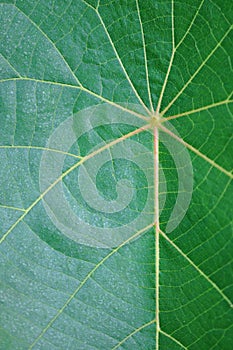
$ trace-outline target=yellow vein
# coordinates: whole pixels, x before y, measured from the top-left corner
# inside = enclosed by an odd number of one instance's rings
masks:
[[[187,30],[181,39],[178,44],[177,44],[175,49],[177,50],[178,48],[184,40],[190,31],[190,30],[194,23],[198,14],[199,14],[201,8],[205,0],[202,0],[190,24]]]
[[[75,75],[65,58],[56,46],[43,30],[27,15],[19,8],[16,5],[12,5],[26,18],[27,18],[30,23],[43,35],[54,48],[55,50],[58,54],[70,72],[75,81],[80,85],[82,85],[81,84],[78,79]]]
[[[182,139],[166,128],[164,126],[160,125],[159,128],[163,131],[165,132],[178,141],[186,147],[202,158],[220,171],[225,174],[232,179],[233,179],[233,174],[225,169],[219,165],[202,153],[200,151],[189,144]]]
[[[141,31],[142,40],[143,46],[144,57],[145,67],[146,78],[147,84],[148,96],[150,104],[151,111],[154,112],[154,111],[151,94],[150,88],[149,77],[148,67],[147,60],[146,46],[145,42],[145,38],[142,21],[141,18],[139,5],[138,0],[136,0],[136,3],[138,15]]]
[[[160,333],[171,339],[172,341],[176,343],[184,349],[188,350],[188,348],[186,347],[176,339],[167,333],[160,329]]]
[[[180,117],[187,116],[196,113],[213,108],[221,105],[228,104],[232,103],[233,101],[233,100],[226,100],[215,103],[192,110],[188,111],[175,115],[171,116],[161,119],[161,122],[164,122],[168,120],[176,119]]]
[[[212,286],[222,297],[229,305],[232,309],[233,305],[232,303],[229,299],[216,284],[190,259],[172,240],[162,231],[160,230],[161,235],[180,253],[200,274],[202,276],[209,282]]]
[[[153,223],[146,227],[141,230],[137,232],[132,236],[123,242],[116,248],[114,249],[99,262],[87,275],[71,295],[64,304],[41,332],[31,345],[29,346],[29,350],[31,350],[35,345],[43,336],[56,320],[62,313],[68,305],[73,299],[80,290],[86,283],[100,266],[104,264],[108,259],[122,248],[123,246],[136,238],[144,232],[153,227]]]
[[[156,330],[156,349],[159,349],[159,333],[160,329],[159,308],[159,278],[160,266],[159,237],[160,233],[159,220],[159,133],[158,128],[155,127],[154,130],[154,209],[155,217],[154,215],[155,233],[155,288],[155,304],[156,302],[155,308]]]
[[[114,347],[110,350],[115,350],[117,349],[130,338],[145,328],[155,323],[156,322],[155,319],[139,327],[132,332],[122,340]]]
[[[3,205],[0,204],[0,208],[11,209],[12,210],[25,212],[25,209],[11,206]]]
[[[233,25],[229,27],[229,28],[225,33],[221,39],[210,53],[206,58],[195,72],[190,78],[187,82],[179,92],[167,106],[162,112],[162,115],[164,115],[167,111],[174,103],[188,86],[196,76],[206,63],[211,57],[215,52],[221,45],[224,40],[232,29]]]
[[[175,50],[175,45],[174,28],[174,0],[172,0],[172,9],[171,13],[172,29],[172,52],[169,64],[167,71],[162,88],[159,98],[158,103],[156,110],[156,114],[159,114],[163,97],[164,93],[168,80],[172,66],[173,60],[174,60]]]
[[[141,119],[148,121],[150,117],[147,117],[142,114],[136,112],[132,110],[126,108],[112,101],[107,99],[100,95],[99,95],[92,91],[82,86],[83,85],[77,86],[69,84],[54,82],[42,80],[40,80],[32,78],[22,77],[24,78],[14,78],[4,79],[0,80],[0,82],[15,81],[28,81],[37,82],[45,84],[54,85],[62,87],[67,87],[80,90],[85,92],[99,99],[104,102],[122,110],[126,112],[136,116]]]
[[[113,42],[103,20],[98,11],[96,11],[97,14],[102,25],[110,43],[114,52],[121,67],[123,72],[124,72],[125,76],[133,91],[135,95],[141,104],[148,114],[150,114],[150,110],[148,108],[144,103],[139,95],[130,78],[121,60]]]
[[[78,159],[82,159],[83,157],[76,155],[72,153],[66,152],[56,149],[44,147],[37,146],[33,146],[29,145],[30,146],[14,145],[2,145],[4,146],[0,146],[0,149],[18,149],[41,150],[46,151],[63,154],[63,155],[67,155]]]
[[[91,153],[83,158],[78,162],[71,167],[55,180],[27,209],[26,208],[24,213],[8,230],[2,237],[0,240],[0,244],[4,241],[11,232],[25,217],[35,206],[38,202],[43,199],[46,194],[55,186],[66,176],[80,165],[82,164],[89,159],[115,145],[120,142],[129,138],[141,132],[150,128],[150,124],[145,126],[137,129],[111,142]]]

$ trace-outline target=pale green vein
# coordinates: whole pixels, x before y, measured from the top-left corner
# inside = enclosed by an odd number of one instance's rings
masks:
[[[160,111],[162,101],[163,97],[166,87],[171,70],[175,54],[175,37],[174,18],[174,0],[172,0],[171,5],[171,11],[172,37],[172,52],[169,64],[167,71],[162,88],[159,98],[158,103],[156,110],[156,114],[158,115]]]
[[[142,127],[131,132],[111,142],[89,154],[76,163],[62,174],[39,196],[37,198],[25,211],[23,215],[19,217],[19,218],[8,230],[2,237],[0,240],[0,244],[3,242],[12,231],[26,216],[44,197],[51,189],[55,186],[66,176],[86,161],[92,158],[96,155],[106,150],[120,142],[129,138],[144,131],[149,129],[151,125],[147,125],[143,127]]]
[[[215,303],[211,303],[211,305],[207,308],[205,307],[202,312],[197,314],[197,315],[184,325],[181,324],[180,327],[174,330],[173,330],[172,334],[177,334],[180,332],[186,331],[186,329],[189,333],[190,329],[190,325],[192,328],[192,325],[196,322],[200,320],[200,316],[201,316],[205,315],[207,318],[207,320],[209,320],[208,315],[209,315],[209,311],[213,310],[221,305],[222,301],[223,300],[219,300]],[[228,313],[228,311],[232,311],[230,310],[229,310],[226,312],[222,315],[223,319],[225,315],[224,314]],[[191,344],[189,344],[188,346],[189,350],[191,348],[192,350]],[[210,330],[207,330],[207,334],[209,332],[212,332],[211,328]],[[203,336],[203,335],[199,338],[200,340]],[[204,330],[204,336],[205,334],[206,333]],[[207,292],[209,291],[208,289]],[[194,343],[196,342],[195,340]]]
[[[154,319],[149,322],[139,327],[133,331],[123,339],[115,346],[110,350],[115,350],[119,348],[124,343],[133,336],[145,328],[157,322],[156,321],[155,319]]]
[[[85,5],[95,11],[96,9],[96,8],[84,0],[81,0]],[[97,7],[98,9],[98,4]]]
[[[154,112],[154,110],[152,100],[150,87],[149,76],[147,60],[147,54],[146,49],[145,38],[143,26],[141,17],[139,5],[138,0],[136,0],[136,4],[139,21],[141,30],[142,42],[143,46],[144,58],[145,68],[146,78],[147,86],[148,96],[150,104],[151,111]]]
[[[160,329],[160,333],[171,339],[171,340],[180,346],[184,349],[188,350],[188,348],[186,347],[176,339],[169,334],[164,331]]]
[[[181,138],[166,128],[161,125],[160,124],[159,128],[178,141],[186,147],[202,158],[214,167],[232,179],[233,179],[233,174],[222,167],[214,161],[202,153],[197,149],[186,142]]]
[[[17,6],[13,5],[14,6],[15,6],[18,11],[29,20],[31,24],[37,28],[41,33],[49,42],[54,48],[55,50],[59,55],[77,83],[79,85],[75,88],[79,88],[84,91],[100,99],[105,102],[124,110],[128,110],[121,106],[99,95],[84,87],[79,80],[72,70],[65,58],[61,53],[56,46],[41,28],[29,17],[19,8]],[[148,113],[151,113],[148,109],[144,104],[134,87],[125,69],[115,48],[108,33],[104,25],[104,27],[110,41],[110,42],[113,46],[114,51],[123,70],[126,75],[126,77],[132,88],[134,92],[138,98],[140,102]],[[135,115],[136,115],[142,119],[149,119],[144,116],[140,114],[133,111],[129,112]],[[55,83],[53,84],[67,86],[71,87],[75,87],[76,86],[64,84]],[[97,11],[98,18],[99,17],[100,18],[102,22],[103,22],[100,16]],[[34,79],[34,81],[38,81],[39,82],[41,80]],[[19,80],[17,78],[13,80]],[[31,79],[27,79],[28,80],[33,80]],[[24,80],[26,80],[26,79],[25,77]]]
[[[18,77],[22,77],[21,76],[19,73],[11,64],[2,54],[1,52],[0,54],[4,60],[4,61],[8,62],[7,63],[11,68],[17,75]]]
[[[150,118],[143,115],[128,109],[116,103],[105,98],[104,97],[97,94],[90,90],[89,90],[82,86],[83,87],[80,87],[81,90],[90,94],[96,97],[97,98],[102,100],[102,101],[114,106],[122,110],[132,114],[140,118],[141,119],[146,120],[148,121],[149,119]]]
[[[80,89],[81,87],[77,85],[75,85],[63,83],[44,80],[34,78],[26,77],[21,77],[17,78],[17,77],[15,78],[9,78],[1,79],[0,82],[1,83],[15,81],[30,81],[38,83],[48,84],[55,85],[62,87],[67,87],[75,89]],[[100,97],[102,97],[101,95]]]
[[[229,28],[222,37],[221,39],[210,53],[206,58],[195,72],[189,79],[185,85],[183,87],[172,100],[165,108],[161,113],[163,116],[170,108],[183,92],[189,85],[196,76],[215,52],[221,45],[224,40],[233,28],[233,25],[229,27]]]
[[[144,103],[139,95],[130,78],[122,62],[114,44],[108,31],[106,26],[105,25],[99,12],[97,10],[96,12],[101,23],[109,41],[120,65],[125,76],[133,91],[138,100],[147,113],[150,114],[150,110],[148,108]]]
[[[222,101],[218,102],[205,106],[195,109],[188,111],[175,115],[166,117],[161,120],[161,122],[163,122],[185,116],[189,116],[189,115],[213,108],[222,105],[229,104],[233,102],[233,100],[227,100],[229,99]]]
[[[77,168],[83,162],[83,158],[82,160],[78,162],[70,168],[65,172],[58,178],[39,196],[38,197],[25,211],[23,215],[18,218],[18,219],[8,230],[2,237],[0,240],[0,244],[5,240],[12,231],[26,216],[36,205],[36,204],[40,202],[49,191],[58,183],[67,175],[73,170]]]
[[[190,31],[198,15],[205,0],[202,0],[192,20],[187,30],[179,42],[176,46],[175,49],[177,50],[178,48],[182,43]]]
[[[41,332],[31,345],[29,346],[29,350],[31,350],[36,344],[43,336],[52,325],[63,312],[65,309],[74,298],[80,290],[86,283],[100,266],[104,264],[109,258],[117,252],[125,245],[139,236],[148,230],[152,227],[153,227],[153,223],[146,227],[141,230],[137,232],[119,245],[118,247],[114,249],[99,262],[87,275],[75,290],[70,296],[64,304]]]
[[[219,347],[219,343],[224,339],[226,333],[230,327],[225,329],[224,328],[224,332],[223,330],[221,337],[219,334],[218,337],[215,342],[213,346],[210,346],[212,347],[207,350],[214,350],[212,349],[216,350],[220,349],[221,350],[226,350],[221,347]],[[198,338],[191,343],[189,344],[189,348],[193,348],[197,347],[194,345],[199,342],[198,347],[199,349],[200,345],[200,341],[204,339],[203,338],[207,335],[206,334],[205,332],[200,338]],[[232,329],[232,324],[231,327]]]
[[[51,148],[36,146],[27,145],[29,146],[17,145],[2,145],[4,146],[0,146],[0,149],[17,149],[34,150],[41,150],[51,152],[58,153],[69,156],[79,159],[82,159],[83,157],[73,154],[74,153],[65,152],[61,150]]]
[[[0,203],[0,208],[11,209],[12,210],[25,212],[25,209],[20,208],[12,206],[5,205],[1,205]]]
[[[71,27],[70,30],[63,35],[58,38],[60,39],[58,39],[54,42],[56,46],[59,42],[60,42],[64,40],[64,39],[69,36],[68,35],[72,33],[74,29],[75,28]],[[75,24],[79,24],[87,12],[88,10],[88,6],[83,12],[78,19]],[[67,11],[70,6],[72,2],[72,0],[71,1],[68,7],[67,7],[65,12],[64,13]],[[77,70],[74,70],[74,74],[75,72]]]
[[[12,6],[16,6],[15,7],[33,26],[41,33],[43,37],[45,37],[48,41],[53,47],[60,57],[76,82],[81,86],[81,84],[78,79],[75,75],[65,58],[52,41],[42,29],[28,16],[19,8],[15,5],[12,4]]]
[[[174,242],[179,239],[180,240],[183,236],[187,235],[190,231],[195,230],[195,227],[199,225],[198,224],[206,218],[208,217],[209,213],[208,211],[207,213],[198,220],[196,220],[194,224],[187,230],[176,238],[175,237]],[[217,201],[215,201],[215,203],[213,207],[211,209],[212,213],[217,208],[220,202],[224,196],[225,192],[227,188],[230,184],[231,183],[231,179],[230,178],[227,184],[221,194]],[[203,242],[203,241],[197,245],[193,249],[189,251],[189,254],[194,253],[195,255],[195,250],[202,246]],[[214,237],[220,232],[216,230],[214,233],[212,229],[211,234],[212,232],[211,239]],[[229,226],[229,223],[225,224],[227,225],[221,227],[221,232]],[[210,168],[207,174],[207,176],[210,171]]]
[[[172,240],[161,230],[160,229],[160,234],[179,252],[195,269],[198,273],[208,281],[212,286],[222,297],[228,304],[232,309],[233,305],[231,301],[230,300],[216,284],[190,259]]]
[[[115,107],[128,113],[136,116],[141,119],[148,121],[149,119],[150,118],[142,114],[136,112],[123,106],[108,99],[82,86],[77,86],[69,84],[55,82],[37,79],[33,78],[24,77],[22,78],[14,78],[4,79],[0,80],[0,83],[12,81],[29,81],[46,84],[58,86],[62,87],[66,87],[80,90],[89,94],[106,103]]]

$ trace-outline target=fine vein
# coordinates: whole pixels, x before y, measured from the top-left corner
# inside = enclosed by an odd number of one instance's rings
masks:
[[[202,276],[209,282],[212,286],[222,297],[228,304],[232,309],[233,305],[231,301],[229,299],[223,292],[208,276],[192,261],[177,245],[161,230],[160,229],[160,234],[179,252],[199,273]]]
[[[119,342],[116,346],[111,349],[111,350],[115,350],[117,349],[130,338],[143,329],[151,325],[157,321],[155,319],[139,327],[132,332]]]
[[[48,41],[54,48],[55,50],[61,58],[64,63],[70,72],[72,76],[76,82],[77,84],[81,86],[81,84],[78,79],[75,75],[65,58],[53,42],[43,30],[33,21],[30,17],[14,4],[15,8],[35,27]]]
[[[32,81],[37,83],[37,82],[45,84],[54,85],[63,87],[67,87],[80,90],[85,92],[93,96],[102,101],[122,110],[126,112],[134,115],[141,119],[148,121],[149,117],[147,117],[142,114],[136,112],[123,106],[108,99],[92,91],[81,85],[78,86],[69,84],[55,82],[43,80],[41,80],[33,78],[24,77],[22,78],[14,78],[4,79],[0,80],[0,82],[15,81]]]
[[[18,77],[22,77],[21,76],[19,73],[12,65],[3,55],[1,52],[0,54],[2,57],[12,69],[17,75]]]
[[[108,31],[106,26],[101,17],[98,11],[97,10],[97,14],[102,25],[110,43],[120,65],[124,73],[127,80],[131,87],[134,92],[135,96],[136,96],[140,103],[148,114],[150,114],[150,110],[148,108],[144,103],[139,95],[130,78],[121,60],[113,42]]]
[[[172,341],[176,343],[184,349],[188,350],[188,348],[186,347],[176,339],[172,336],[164,331],[160,329],[160,333],[171,339]]]
[[[55,186],[66,176],[74,170],[80,165],[82,164],[89,159],[93,158],[96,155],[124,140],[133,136],[141,132],[150,128],[150,125],[145,125],[147,126],[142,127],[131,132],[109,143],[84,157],[79,161],[62,174],[39,196],[38,197],[25,211],[23,215],[19,217],[19,218],[8,230],[1,238],[0,240],[0,244],[4,241],[11,232],[25,217],[35,206],[38,202],[43,199],[46,194]]]
[[[221,105],[228,104],[232,103],[233,101],[233,100],[227,100],[229,99],[222,101],[218,102],[205,106],[195,109],[181,113],[176,115],[170,116],[167,117],[162,119],[162,123],[163,122],[170,120],[180,118],[178,117],[188,116],[192,114],[196,113],[213,108]]]
[[[43,336],[56,320],[62,313],[69,304],[81,289],[91,277],[100,266],[104,264],[109,258],[117,252],[126,244],[133,240],[148,230],[152,227],[153,227],[153,223],[146,227],[141,230],[137,232],[119,245],[118,247],[114,249],[99,262],[87,275],[75,290],[70,296],[64,304],[58,311],[56,314],[50,321],[37,337],[34,341],[29,347],[29,350],[31,350],[36,344]]]
[[[202,158],[214,167],[221,171],[221,172],[225,174],[229,177],[233,179],[233,174],[225,169],[202,153],[197,149],[186,142],[181,138],[163,126],[161,125],[158,127],[163,131],[165,132],[178,141],[186,147]]]
[[[174,0],[172,0],[172,9],[171,13],[172,29],[172,52],[169,64],[167,71],[162,88],[159,98],[157,107],[156,112],[158,114],[160,110],[163,97],[164,93],[168,80],[169,75],[172,67],[173,59],[174,61],[175,49],[175,43],[174,26]]]
[[[72,76],[78,85],[77,87],[81,88],[82,90],[90,93],[95,96],[99,98],[99,95],[96,94],[85,88],[81,83],[78,78],[74,73],[65,58],[52,41],[42,29],[28,16],[19,8],[15,5],[14,5],[17,9],[20,12],[33,24],[49,42],[51,44],[62,59],[65,65],[66,65]],[[150,112],[149,110],[141,99],[139,95],[131,81],[119,56],[113,43],[105,25],[101,17],[97,11],[96,11],[99,18],[102,24],[108,38],[116,56],[127,79],[130,85],[133,90],[139,101],[146,111],[147,113],[151,113]],[[105,99],[102,96],[102,100],[105,100],[109,102],[109,101]],[[146,117],[142,118],[145,119]]]
[[[189,79],[185,84],[183,87],[172,100],[167,106],[161,113],[163,116],[170,108],[183,92],[189,85],[196,76],[205,65],[215,52],[221,45],[224,40],[230,32],[232,29],[233,25],[229,27],[229,28],[222,37],[221,39],[209,54],[204,61],[203,61],[195,72]]]
[[[138,0],[136,0],[136,3],[138,15],[141,31],[142,40],[144,56],[145,68],[146,78],[147,86],[148,96],[150,104],[151,111],[154,112],[154,110],[152,100],[150,87],[149,76],[147,60],[146,46],[145,42],[145,38],[143,26],[141,17],[140,12],[140,10]]]
[[[27,145],[29,146],[19,145],[2,145],[1,147],[0,145],[0,149],[16,149],[33,150],[41,150],[50,152],[59,153],[65,155],[70,156],[74,158],[80,159],[83,157],[73,154],[74,153],[65,152],[61,150],[51,148],[36,146]]]
[[[0,208],[9,209],[17,211],[20,211],[25,212],[25,209],[12,206],[11,206],[0,204]]]
[[[182,43],[190,31],[198,15],[205,0],[202,0],[192,20],[188,28],[183,36],[176,46],[176,51],[178,48]]]

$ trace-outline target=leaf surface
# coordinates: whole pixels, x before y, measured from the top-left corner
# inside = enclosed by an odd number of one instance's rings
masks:
[[[232,67],[232,2],[219,0],[165,1],[119,0],[38,1],[8,0],[0,3],[1,29],[1,69],[0,168],[0,202],[1,292],[1,349],[50,349],[98,350],[121,349],[178,349],[231,349],[233,316],[232,311],[232,168],[232,101],[233,72]]]

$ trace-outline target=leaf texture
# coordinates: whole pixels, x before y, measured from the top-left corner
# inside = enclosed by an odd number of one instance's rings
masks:
[[[0,215],[1,287],[0,348],[4,350],[47,349],[114,350],[153,350],[199,349],[232,350],[232,307],[232,231],[232,178],[233,160],[232,121],[233,83],[232,54],[233,36],[232,27],[233,5],[230,0],[147,1],[137,0],[64,0],[44,1],[7,0],[0,2],[1,29],[0,52],[1,109],[0,128]]]

